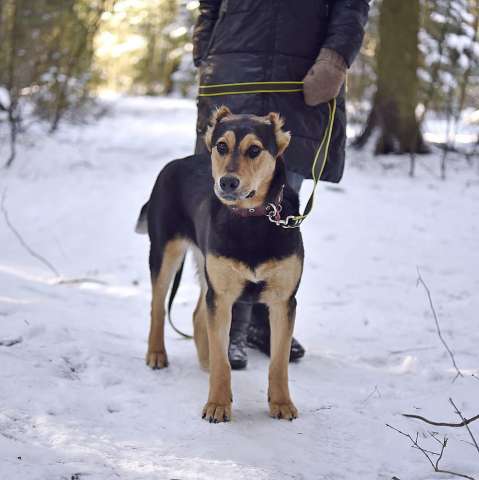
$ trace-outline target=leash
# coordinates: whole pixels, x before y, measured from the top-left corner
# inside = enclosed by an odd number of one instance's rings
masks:
[[[329,116],[328,124],[323,137],[314,157],[311,171],[313,182],[313,188],[303,213],[299,215],[292,215],[288,216],[284,219],[280,218],[280,209],[273,203],[266,205],[266,216],[273,223],[284,228],[298,228],[311,212],[314,205],[314,200],[316,189],[325,167],[328,159],[331,139],[335,119],[336,109],[336,100],[335,98],[328,102]],[[230,95],[243,94],[266,93],[294,93],[303,91],[303,81],[286,81],[272,82],[253,82],[233,83],[206,85],[200,85],[198,97],[206,97]],[[322,161],[318,161],[322,153]]]
[[[183,332],[176,327],[173,322],[171,317],[171,313],[173,302],[179,287],[184,267],[185,258],[184,256],[180,267],[175,275],[168,299],[167,313],[168,315],[168,321],[173,330],[180,335],[187,339],[192,339],[192,336]]]
[[[313,188],[307,203],[302,214],[298,215],[291,215],[281,220],[281,204],[270,203],[265,206],[265,214],[269,221],[283,228],[298,228],[309,215],[313,208],[316,189],[325,167],[328,159],[331,139],[336,113],[336,98],[328,102],[329,116],[328,125],[313,160],[311,172],[313,181]],[[242,94],[269,93],[292,93],[303,92],[303,81],[283,81],[281,82],[252,82],[204,85],[200,85],[198,97],[207,97]],[[187,339],[192,339],[193,337],[179,330],[174,324],[171,317],[171,310],[181,279],[185,258],[174,278],[168,301],[168,322],[175,332]],[[322,153],[322,161],[318,161]]]

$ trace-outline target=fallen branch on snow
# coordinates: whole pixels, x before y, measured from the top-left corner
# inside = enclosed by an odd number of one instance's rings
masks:
[[[443,337],[438,318],[432,299],[430,291],[427,285],[421,275],[419,267],[417,267],[418,278],[417,281],[417,287],[420,283],[423,286],[426,292],[435,323],[436,329],[440,340],[449,354],[452,363],[457,373],[453,380],[453,382],[459,377],[465,377],[461,371],[458,367],[456,363],[454,355],[452,351]]]
[[[472,419],[465,419],[462,413],[458,408],[452,399],[453,398],[449,398],[449,402],[450,402],[454,409],[456,414],[461,418],[462,422],[466,428],[473,442],[478,453],[479,455],[479,446],[470,428],[469,429],[469,424],[475,419],[479,419],[479,415],[478,415]]]
[[[39,261],[44,265],[57,277],[53,283],[56,285],[80,284],[85,283],[93,283],[103,285],[107,285],[107,282],[86,277],[84,278],[63,278],[51,262],[30,247],[16,228],[11,221],[5,203],[7,195],[7,189],[5,189],[2,195],[0,207],[7,225],[10,230],[14,235],[25,250],[33,257]]]
[[[444,473],[468,479],[473,479],[473,477],[455,472],[447,471],[440,468],[439,463],[443,456],[444,451],[447,445],[448,438],[445,435],[442,440],[439,440],[436,433],[429,432],[430,437],[437,441],[441,446],[440,452],[434,452],[424,449],[418,442],[419,433],[416,433],[416,437],[414,440],[411,435],[407,434],[388,424],[385,425],[408,438],[412,443],[413,448],[420,450],[425,456],[436,472],[440,473]],[[450,397],[449,401],[453,407],[456,414],[463,420],[459,423],[437,422],[429,420],[427,418],[417,415],[407,414],[403,414],[404,417],[417,419],[434,426],[449,427],[457,428],[462,427],[466,428],[473,443],[467,442],[466,443],[476,448],[479,455],[479,446],[469,426],[469,424],[479,419],[479,415],[477,415],[468,419],[464,417],[462,413]],[[437,456],[437,460],[434,463],[430,455]]]
[[[15,236],[24,249],[33,257],[39,261],[49,269],[55,276],[59,277],[60,275],[57,269],[44,257],[33,250],[26,242],[18,231],[13,225],[10,220],[8,212],[5,205],[7,190],[5,189],[2,195],[1,206],[1,210],[3,214],[5,221],[7,225],[10,230]]]
[[[6,340],[0,340],[0,346],[10,347],[15,345],[21,343],[23,339],[22,337],[17,337],[17,338]]]
[[[470,480],[476,480],[475,478],[465,474],[447,470],[445,470],[440,467],[440,463],[443,458],[444,452],[447,446],[448,438],[445,436],[440,440],[435,433],[429,432],[430,437],[440,444],[440,448],[439,452],[430,451],[426,449],[419,444],[419,434],[417,431],[415,439],[409,434],[402,431],[386,423],[387,427],[395,431],[410,440],[412,447],[420,451],[426,458],[436,473],[443,473]],[[433,456],[437,457],[434,462]]]
[[[464,418],[462,422],[458,423],[437,422],[429,420],[426,418],[418,415],[410,414],[402,414],[402,416],[409,418],[417,419],[434,426],[448,427],[452,427],[454,428],[459,427],[463,427],[479,419],[479,414],[473,417],[468,419]]]
[[[108,285],[108,283],[102,280],[95,279],[86,277],[81,277],[83,278],[61,278],[54,282],[55,285],[71,285],[87,283],[91,283],[101,285]]]

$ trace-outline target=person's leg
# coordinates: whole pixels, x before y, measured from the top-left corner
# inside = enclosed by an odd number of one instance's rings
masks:
[[[232,311],[232,322],[230,332],[230,342],[228,352],[229,361],[232,369],[237,370],[246,368],[247,364],[247,337],[248,327],[251,320],[252,304],[240,303],[234,303]]]
[[[264,304],[255,304],[253,307],[251,318],[247,331],[247,345],[251,348],[256,349],[269,356],[271,348],[270,339],[271,334],[268,309]],[[296,361],[303,357],[305,353],[304,347],[293,337],[291,345],[290,356],[289,358],[290,362]]]

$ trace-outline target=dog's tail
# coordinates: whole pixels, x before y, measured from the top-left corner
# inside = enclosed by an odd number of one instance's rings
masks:
[[[147,234],[148,232],[148,227],[147,218],[148,208],[149,202],[147,202],[142,206],[135,228],[135,232],[139,234]]]

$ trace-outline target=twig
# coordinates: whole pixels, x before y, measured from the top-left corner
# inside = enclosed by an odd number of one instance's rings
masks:
[[[471,423],[471,419],[468,420],[464,418],[461,411],[457,407],[452,399],[453,398],[449,398],[449,401],[455,410],[456,414],[461,418],[462,422],[466,428],[473,442],[478,453],[479,455],[479,446],[472,432],[469,427],[469,423]],[[474,418],[479,418],[479,414]]]
[[[15,236],[19,242],[29,254],[45,265],[53,274],[59,277],[60,275],[57,269],[44,257],[33,250],[25,241],[21,235],[11,222],[5,204],[7,190],[5,189],[2,195],[1,204],[1,210],[3,214],[5,221],[7,225],[11,231]]]
[[[466,426],[474,421],[479,419],[479,414],[469,419],[464,418],[460,417],[464,420],[462,422],[458,423],[437,422],[429,420],[426,418],[418,415],[410,414],[402,414],[404,417],[417,419],[422,421],[431,425],[445,427],[462,427]]]
[[[61,278],[55,281],[54,284],[57,285],[71,285],[87,283],[91,283],[101,285],[108,285],[108,283],[102,280],[95,279],[86,277],[81,277],[83,278]]]
[[[0,346],[10,347],[20,343],[23,341],[22,337],[18,337],[16,338],[15,338],[7,340],[0,340]]]
[[[53,284],[58,285],[93,283],[101,285],[107,285],[107,282],[100,280],[86,277],[74,278],[62,278],[57,269],[44,257],[33,250],[25,241],[21,235],[11,222],[5,204],[7,190],[5,189],[2,195],[1,204],[1,208],[6,224],[26,251],[32,256],[41,262],[58,278],[53,279]]]
[[[418,438],[419,434],[417,432],[415,439],[409,434],[402,431],[388,424],[386,424],[387,427],[395,431],[405,437],[409,439],[412,444],[412,447],[420,451],[426,458],[436,473],[442,473],[451,475],[470,480],[476,480],[475,478],[464,474],[446,470],[440,468],[439,464],[443,457],[445,450],[447,446],[448,439],[449,438],[445,437],[441,440],[435,437],[435,435],[431,433],[428,434],[442,446],[439,452],[432,452],[423,448],[418,442]],[[438,457],[434,462],[430,455],[432,454]]]
[[[363,400],[362,401],[363,404],[367,403],[376,393],[379,399],[380,397],[381,399],[381,394],[379,390],[377,385],[375,385],[374,390]]]
[[[417,285],[422,284],[426,292],[434,319],[437,333],[441,341],[448,353],[451,359],[453,365],[457,373],[453,381],[454,382],[458,377],[462,377],[464,376],[458,367],[456,363],[454,355],[452,351],[442,336],[442,332],[440,327],[438,318],[432,299],[430,291],[427,285],[423,279],[421,275],[419,267],[417,267],[418,278],[417,281]]]

